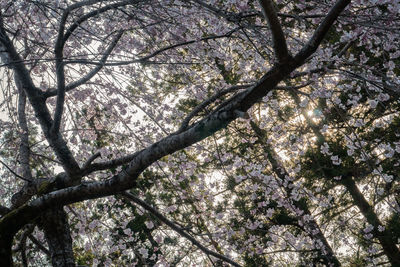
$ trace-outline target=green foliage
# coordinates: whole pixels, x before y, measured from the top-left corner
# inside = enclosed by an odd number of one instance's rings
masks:
[[[256,267],[263,266],[267,267],[272,265],[266,260],[266,259],[264,256],[252,254],[253,255],[246,254],[243,259],[244,259],[245,264],[243,265],[246,267]]]
[[[223,78],[227,84],[231,84],[233,85],[237,84],[240,79],[240,75],[238,75],[235,71],[231,70],[227,70],[227,69],[224,64],[220,59],[216,58],[215,61],[216,64]]]
[[[200,104],[198,100],[194,99],[182,99],[180,100],[179,100],[177,105],[177,109],[186,113],[188,113],[193,110],[193,108]]]
[[[73,248],[76,261],[76,264],[79,265],[92,265],[94,257],[93,253],[91,251],[87,251],[80,247],[74,246],[74,248]]]

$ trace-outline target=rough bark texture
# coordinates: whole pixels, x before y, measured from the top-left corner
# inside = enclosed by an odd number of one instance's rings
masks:
[[[40,226],[43,230],[49,247],[52,265],[59,267],[71,267],[75,266],[74,257],[72,247],[72,239],[70,233],[70,228],[68,223],[67,216],[63,208],[56,208],[46,211],[42,216],[40,222]]]
[[[294,70],[303,64],[312,53],[316,50],[337,17],[350,2],[350,0],[339,0],[324,19],[306,46],[294,57],[288,57],[275,66],[254,86],[245,91],[229,99],[208,116],[196,123],[181,132],[175,133],[134,154],[129,164],[125,170],[105,181],[89,183],[84,183],[44,194],[31,202],[14,209],[0,219],[0,266],[12,266],[11,247],[13,237],[23,226],[39,216],[42,216],[42,227],[45,231],[51,253],[52,262],[54,266],[75,266],[72,249],[72,242],[66,216],[62,208],[55,208],[55,203],[60,206],[88,199],[96,198],[114,194],[135,187],[137,177],[150,165],[164,156],[171,154],[206,138],[227,125],[273,90],[286,77]],[[0,43],[7,57],[6,63],[10,63],[35,112],[46,138],[68,175],[69,180],[80,182],[82,172],[61,134],[57,131],[52,131],[53,120],[47,107],[45,94],[35,86],[29,72],[8,35],[0,19]]]

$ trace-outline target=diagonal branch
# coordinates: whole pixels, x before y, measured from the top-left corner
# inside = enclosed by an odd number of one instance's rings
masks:
[[[112,194],[134,187],[136,183],[137,178],[143,170],[159,159],[200,141],[211,135],[217,131],[227,126],[229,123],[237,118],[237,110],[245,111],[274,89],[278,83],[288,76],[298,65],[305,63],[305,57],[298,62],[293,62],[275,66],[256,84],[242,93],[240,93],[226,101],[224,105],[219,108],[181,133],[172,134],[155,143],[148,147],[129,156],[125,160],[131,159],[129,165],[120,173],[105,181],[84,184],[52,192],[31,202],[30,207],[45,207],[55,202],[62,204],[71,203],[85,199],[95,198]]]
[[[33,181],[19,175],[12,170],[7,164],[0,160],[0,163],[8,169],[12,174],[18,178],[27,182],[31,182]]]
[[[140,2],[140,0],[134,0],[136,1],[130,0],[125,0],[127,1],[123,1],[110,4],[94,10],[78,18],[66,31],[63,40],[64,44],[65,43],[76,29],[84,22],[93,17],[97,16],[102,13],[106,12],[113,9],[131,4],[136,4]]]
[[[60,133],[53,134],[50,130],[53,123],[50,113],[45,102],[42,91],[35,86],[31,76],[23,61],[12,42],[8,36],[4,27],[2,18],[0,13],[0,43],[5,49],[8,55],[7,58],[8,62],[4,62],[13,67],[15,77],[20,83],[26,94],[35,112],[35,115],[38,119],[42,129],[49,143],[67,171],[71,174],[75,174],[79,172],[80,169],[78,164],[73,157],[72,154]]]
[[[43,252],[49,257],[51,256],[51,254],[49,250],[47,248],[43,246],[41,242],[35,238],[31,233],[28,237],[29,237],[29,238],[32,242],[33,243]]]
[[[135,187],[137,179],[142,172],[152,164],[163,157],[190,146],[200,141],[222,129],[237,118],[240,112],[245,112],[264,97],[271,91],[294,70],[305,63],[308,56],[314,52],[341,11],[349,4],[351,0],[339,0],[324,20],[322,29],[318,28],[314,35],[317,42],[313,43],[317,45],[311,49],[306,47],[296,56],[295,60],[290,60],[276,65],[261,78],[256,84],[245,91],[237,94],[226,101],[213,112],[181,133],[172,134],[144,149],[134,154],[133,158],[125,169],[107,180],[82,184],[54,191],[41,196],[3,216],[0,220],[0,229],[7,229],[7,231],[0,231],[0,257],[0,265],[7,266],[11,264],[12,260],[10,254],[13,236],[24,225],[55,205],[60,206],[84,200],[97,198],[115,194]],[[4,28],[0,27],[0,42],[4,35]]]
[[[125,198],[137,204],[149,212],[153,215],[160,221],[167,225],[181,236],[189,240],[193,245],[197,247],[207,255],[212,256],[230,264],[234,266],[240,267],[240,265],[234,261],[227,257],[221,254],[215,252],[209,249],[204,246],[198,241],[190,235],[183,229],[168,219],[153,207],[148,204],[142,200],[138,198],[132,194],[127,192],[124,192],[120,194]]]
[[[233,92],[240,89],[245,89],[253,85],[251,84],[243,84],[245,85],[240,85],[232,86],[228,88],[221,91],[220,91],[209,98],[205,100],[194,108],[185,118],[182,122],[180,127],[177,132],[178,133],[182,132],[183,131],[188,128],[190,120],[194,117],[202,110],[210,104],[221,97],[231,92]]]
[[[124,31],[120,31],[111,42],[109,46],[106,50],[99,63],[96,67],[83,77],[80,79],[66,86],[66,91],[69,91],[85,83],[91,79],[94,76],[104,67],[107,60],[113,50],[122,36]]]
[[[80,185],[54,191],[44,195],[21,207],[8,216],[7,215],[0,220],[0,225],[10,227],[10,234],[16,231],[30,219],[38,216],[42,211],[51,207],[55,204],[62,205],[73,203],[87,199],[91,199],[115,194],[115,193],[130,189],[136,185],[136,180],[141,173],[149,166],[161,158],[198,142],[202,140],[223,128],[238,117],[238,111],[246,111],[253,105],[259,101],[277,86],[284,78],[288,77],[291,72],[306,61],[306,58],[300,58],[297,54],[297,59],[283,64],[279,64],[275,66],[262,77],[256,84],[245,91],[236,95],[225,102],[213,112],[184,131],[180,133],[172,134],[144,149],[133,154],[130,162],[124,170],[107,180],[98,182],[88,183],[84,183]],[[15,223],[14,217],[23,217],[24,219]]]
[[[316,244],[319,244],[318,250],[320,251],[323,256],[323,260],[327,266],[334,266],[339,267],[341,265],[330,245],[326,238],[322,232],[317,222],[313,217],[307,203],[300,204],[298,201],[293,200],[289,200],[294,207],[303,211],[306,215],[310,216],[308,220],[304,221],[304,225],[308,227],[305,229],[309,236],[313,239]],[[270,162],[273,172],[279,177],[282,182],[285,181],[282,185],[288,196],[291,196],[294,188],[296,187],[292,180],[286,179],[286,178],[291,176],[283,165],[281,160],[279,156],[267,141],[267,135],[266,131],[262,129],[254,122],[250,120],[250,124],[254,132],[256,133],[269,162]]]
[[[117,35],[112,41],[110,45],[105,52],[105,53],[100,61],[100,65],[97,66],[91,71],[86,75],[77,81],[66,87],[65,85],[64,68],[65,64],[62,59],[63,55],[62,54],[62,50],[58,51],[56,47],[56,63],[57,85],[57,96],[56,107],[54,115],[54,120],[53,125],[51,130],[55,133],[59,131],[59,129],[62,117],[64,103],[65,97],[65,92],[82,84],[88,81],[100,71],[104,65],[107,59],[115,47],[122,36],[124,31],[120,31]]]
[[[285,37],[279,20],[273,4],[272,0],[258,0],[262,8],[263,13],[268,22],[270,29],[272,33],[272,37],[275,54],[279,62],[284,62],[290,55],[287,46]]]
[[[338,0],[334,6],[330,10],[327,15],[315,31],[313,35],[306,45],[301,49],[295,57],[295,61],[303,60],[307,58],[313,54],[317,49],[320,44],[335,21],[343,10],[350,4],[351,0]]]

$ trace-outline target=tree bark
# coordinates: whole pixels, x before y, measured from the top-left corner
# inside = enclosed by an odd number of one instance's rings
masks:
[[[390,263],[394,266],[400,266],[400,253],[399,249],[395,243],[391,238],[391,234],[386,230],[381,231],[383,232],[378,231],[378,226],[383,226],[372,206],[368,202],[363,195],[359,190],[354,180],[351,176],[347,175],[343,175],[341,183],[347,190],[351,196],[353,201],[369,224],[370,224],[375,228],[372,232],[373,236],[377,238],[382,247],[384,252],[388,258]],[[322,133],[320,131],[318,127],[303,113],[307,123],[314,133],[318,138],[318,147],[320,147],[326,140]],[[296,94],[292,94],[292,95],[299,106],[300,101],[298,96]],[[324,169],[324,174],[329,177],[329,174],[325,173]]]
[[[0,237],[0,266],[8,267],[9,266],[13,266],[12,263],[12,253],[11,248],[12,240],[12,236],[10,236],[5,234],[1,234]]]
[[[309,235],[318,246],[317,248],[321,254],[322,259],[327,266],[331,266],[338,267],[342,265],[336,256],[332,248],[324,235],[315,219],[312,218],[311,212],[307,203],[304,205],[299,205],[297,201],[292,200],[292,205],[297,208],[303,211],[305,215],[310,215],[311,219],[310,220],[303,222],[307,228]],[[273,172],[283,181],[287,180],[284,178],[291,177],[283,165],[279,156],[275,152],[272,147],[268,144],[265,131],[263,129],[259,128],[257,124],[252,121],[250,123],[252,128],[258,137],[263,149],[267,156],[267,160],[270,162]],[[288,181],[287,185],[283,187],[289,197],[292,193],[292,189],[295,187],[292,181]]]
[[[261,78],[257,84],[249,89],[230,98],[209,115],[192,125],[182,132],[172,134],[133,155],[131,161],[125,169],[108,180],[98,182],[84,183],[55,191],[41,196],[36,199],[13,210],[0,219],[0,266],[11,266],[11,247],[12,239],[16,232],[29,222],[43,214],[43,228],[49,243],[52,254],[52,261],[57,266],[74,266],[72,248],[72,242],[69,232],[66,216],[62,208],[45,213],[46,210],[53,209],[55,204],[64,205],[88,199],[92,199],[114,194],[135,187],[137,177],[150,165],[164,156],[171,154],[204,139],[226,126],[238,117],[238,113],[243,113],[274,89],[278,84],[294,70],[305,63],[308,58],[315,52],[336,19],[352,0],[338,0],[317,28],[309,41],[294,58],[289,57],[285,62],[281,62],[273,67]],[[4,55],[8,58],[4,62],[11,63],[13,69],[17,74],[38,120],[49,143],[68,174],[67,179],[75,181],[82,177],[83,172],[79,167],[65,141],[60,133],[54,134],[50,131],[52,123],[52,119],[46,103],[46,95],[36,87],[27,68],[7,34],[0,15],[0,45],[6,53],[0,53],[0,57]]]
[[[64,208],[57,208],[46,211],[42,216],[39,225],[43,229],[49,248],[52,266],[63,267],[75,267],[75,262],[72,246],[72,239],[70,233],[70,229],[67,217],[67,215],[63,209]]]
[[[400,251],[396,244],[392,239],[391,234],[388,230],[379,231],[377,226],[383,226],[377,215],[372,207],[364,197],[358,188],[354,180],[350,177],[342,178],[342,183],[346,188],[350,194],[354,202],[361,212],[369,224],[371,224],[374,228],[372,231],[373,236],[378,239],[382,247],[384,252],[388,258],[392,266],[400,266]]]

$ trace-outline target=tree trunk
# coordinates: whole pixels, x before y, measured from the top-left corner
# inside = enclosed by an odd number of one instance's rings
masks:
[[[400,266],[400,251],[395,242],[394,243],[391,237],[391,234],[388,230],[378,231],[378,227],[383,225],[380,221],[377,215],[372,207],[364,197],[362,193],[359,190],[354,180],[350,177],[345,177],[342,181],[342,183],[346,188],[350,194],[354,202],[361,212],[366,219],[368,223],[372,225],[374,228],[372,232],[374,236],[378,239],[382,247],[384,252],[388,258],[392,266]]]
[[[339,267],[341,264],[337,258],[332,248],[324,235],[321,230],[318,224],[312,217],[312,215],[307,204],[299,205],[299,203],[295,201],[292,201],[292,204],[297,208],[303,211],[305,215],[310,215],[311,219],[304,222],[310,236],[318,246],[317,249],[321,252],[322,259],[327,266]],[[267,159],[270,163],[274,172],[282,181],[286,181],[285,177],[291,177],[283,165],[279,157],[268,143],[266,139],[265,131],[258,127],[258,125],[252,121],[250,123],[252,128],[257,135],[265,153],[267,154]],[[287,185],[283,186],[289,197],[292,193],[292,189],[296,186],[290,180]]]
[[[336,256],[332,248],[324,235],[321,230],[318,223],[314,219],[310,219],[306,224],[308,226],[309,230],[309,234],[314,241],[319,241],[320,243],[319,242],[320,247],[318,248],[321,252],[322,256],[322,259],[327,266],[331,266],[338,267],[342,265]],[[304,212],[305,214],[310,215],[311,215],[311,213],[308,207],[308,205],[305,205],[307,206],[301,208]]]
[[[12,241],[12,237],[8,236],[0,235],[0,266],[9,267],[7,266],[12,266],[12,253],[11,249]]]
[[[75,263],[72,246],[72,239],[70,234],[70,230],[66,214],[63,208],[56,208],[45,212],[42,216],[40,222],[40,226],[43,230],[48,244],[51,257],[51,261],[53,266],[62,267],[74,267]]]

